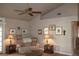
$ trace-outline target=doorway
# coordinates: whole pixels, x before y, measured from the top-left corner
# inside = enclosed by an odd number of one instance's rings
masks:
[[[79,21],[73,21],[72,24],[72,43],[73,55],[79,55]]]

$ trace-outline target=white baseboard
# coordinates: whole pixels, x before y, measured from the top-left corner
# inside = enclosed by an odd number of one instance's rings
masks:
[[[58,53],[67,55],[72,56],[72,54],[70,53],[63,52],[59,51],[55,51],[53,52]]]

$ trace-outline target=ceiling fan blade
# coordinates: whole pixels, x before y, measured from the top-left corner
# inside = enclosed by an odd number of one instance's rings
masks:
[[[43,12],[38,11],[34,11],[31,13],[37,13],[41,14]]]
[[[33,14],[31,13],[27,13],[31,16],[33,16]]]
[[[28,12],[28,8],[27,10],[26,8],[24,12]]]
[[[13,10],[19,12],[23,12],[25,11],[19,10]]]
[[[22,13],[17,14],[19,15],[26,14],[24,13],[26,12]]]

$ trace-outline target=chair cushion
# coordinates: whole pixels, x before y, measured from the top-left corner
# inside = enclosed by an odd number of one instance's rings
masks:
[[[23,43],[25,43],[32,42],[31,38],[23,38]]]
[[[26,42],[28,43],[22,43],[24,44],[24,48],[25,47],[31,46],[31,42]]]

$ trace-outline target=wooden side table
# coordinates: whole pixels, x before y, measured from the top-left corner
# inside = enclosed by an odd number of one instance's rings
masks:
[[[16,52],[16,45],[8,45],[10,46],[6,46],[6,53],[10,54]]]
[[[46,44],[48,45],[44,45],[44,53],[54,53],[54,46],[52,45]]]

